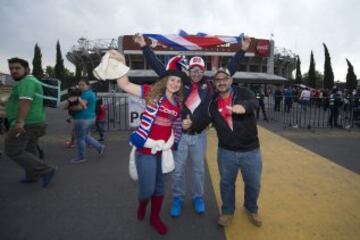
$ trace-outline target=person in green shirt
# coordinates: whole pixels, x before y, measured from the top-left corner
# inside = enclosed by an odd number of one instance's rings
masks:
[[[30,71],[28,61],[18,58],[12,58],[8,60],[10,73],[13,79],[18,82],[13,89],[6,105],[6,112],[10,125],[10,129],[5,139],[5,154],[11,159],[21,166],[25,171],[25,178],[21,179],[20,183],[31,183],[36,182],[41,178],[42,187],[46,188],[51,182],[56,171],[56,169],[42,162],[37,155],[38,139],[46,133],[45,114],[42,95],[43,91],[41,84],[34,76],[29,75]]]

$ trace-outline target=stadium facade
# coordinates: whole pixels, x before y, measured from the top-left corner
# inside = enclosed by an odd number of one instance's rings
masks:
[[[271,40],[252,38],[252,42],[249,49],[246,54],[247,57],[241,61],[234,76],[234,83],[257,84],[286,84],[288,80],[293,79],[293,72],[296,67],[296,61],[297,55],[289,50],[275,47],[275,42]],[[149,66],[143,56],[142,51],[133,41],[131,35],[118,36],[118,39],[110,39],[88,40],[84,38],[80,38],[77,44],[73,46],[66,56],[69,61],[82,69],[83,75],[90,79],[94,79],[92,72],[93,68],[97,66],[105,52],[110,49],[117,49],[125,54],[127,64],[131,69],[129,73],[129,77],[131,81],[141,83],[154,81],[157,77],[155,73]],[[196,55],[204,58],[207,68],[205,74],[211,76],[214,70],[221,66],[226,66],[230,59],[241,46],[240,44],[227,44],[205,50],[193,51],[179,51],[164,47],[158,44],[153,49],[160,59],[165,63],[173,56],[178,54],[188,56],[189,58]],[[109,80],[109,90],[115,89],[115,82]],[[145,40],[152,44],[149,39]]]

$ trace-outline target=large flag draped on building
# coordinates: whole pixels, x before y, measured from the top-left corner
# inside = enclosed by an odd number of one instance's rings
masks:
[[[175,50],[180,50],[184,51],[189,50],[199,50],[207,48],[210,48],[225,44],[229,44],[240,43],[244,36],[243,32],[238,36],[221,36],[209,35],[204,33],[200,33],[193,35],[188,34],[182,30],[180,30],[179,34],[170,34],[166,35],[158,34],[142,34],[147,37],[157,45],[156,43],[159,43],[164,46],[169,47]]]

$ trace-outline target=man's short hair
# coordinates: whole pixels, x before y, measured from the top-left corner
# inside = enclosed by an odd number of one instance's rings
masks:
[[[28,61],[25,60],[20,58],[14,57],[15,58],[8,59],[8,64],[11,64],[18,63],[26,69],[29,69],[29,65]]]

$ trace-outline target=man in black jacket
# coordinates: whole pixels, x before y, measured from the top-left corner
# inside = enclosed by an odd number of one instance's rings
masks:
[[[204,75],[206,68],[204,60],[198,56],[193,56],[189,62],[189,78],[184,81],[184,106],[181,113],[183,119],[190,118],[192,122],[191,128],[183,132],[182,136],[178,145],[178,149],[175,153],[175,170],[172,175],[173,181],[173,200],[170,212],[172,217],[178,217],[180,216],[186,192],[185,187],[185,182],[186,178],[185,173],[187,159],[191,157],[192,163],[192,200],[195,212],[202,215],[205,211],[205,205],[203,197],[204,193],[204,186],[205,172],[204,161],[206,152],[207,138],[207,127],[211,120],[207,116],[209,104],[214,95],[213,86],[210,80]],[[157,58],[152,50],[146,43],[143,37],[137,34],[133,40],[142,48],[144,56],[151,67],[159,76],[163,76],[166,70],[164,64]],[[251,42],[250,38],[245,38],[242,42],[241,48],[234,56],[228,65],[231,75],[235,73],[240,60],[244,57],[245,52],[249,47]],[[171,66],[171,61],[167,64]]]
[[[235,182],[240,168],[245,186],[244,202],[244,206],[251,222],[257,226],[261,226],[262,223],[257,213],[258,209],[257,202],[260,190],[260,184],[262,164],[259,141],[257,134],[256,118],[254,112],[260,106],[254,95],[249,89],[232,86],[232,80],[230,72],[226,69],[221,68],[215,73],[214,82],[218,95],[214,97],[209,107],[209,114],[218,136],[218,164],[221,180],[220,184],[222,203],[222,213],[218,220],[218,224],[225,227],[231,223],[235,210]]]

